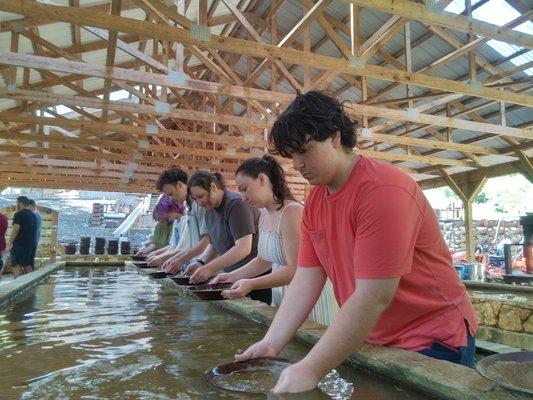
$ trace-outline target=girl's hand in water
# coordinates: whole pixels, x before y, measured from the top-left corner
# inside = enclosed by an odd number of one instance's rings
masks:
[[[235,354],[235,360],[240,362],[252,359],[268,357],[276,357],[281,350],[276,348],[273,343],[272,343],[264,339],[252,345],[246,350],[240,354]]]
[[[254,288],[253,281],[250,279],[241,279],[234,283],[231,288],[222,292],[223,297],[230,299],[242,298],[252,291]]]
[[[276,385],[271,392],[275,394],[284,393],[297,393],[310,391],[316,388],[321,378],[315,375],[317,374],[302,361],[300,361],[286,368],[281,374]]]

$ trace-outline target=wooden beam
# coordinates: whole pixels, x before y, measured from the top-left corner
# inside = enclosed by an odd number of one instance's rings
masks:
[[[110,31],[107,39],[108,43],[107,51],[106,56],[106,63],[105,65],[109,67],[114,66],[117,46],[118,36],[118,31]],[[120,15],[121,11],[122,4],[122,0],[112,0],[110,10],[110,15]],[[110,94],[110,88],[112,84],[112,79],[106,79],[104,85],[104,95],[103,97],[104,101],[108,101]],[[108,110],[105,108],[102,112],[102,120],[106,122],[108,115]]]
[[[0,0],[0,10],[27,15],[38,15],[66,22],[100,27],[106,29],[113,29],[128,33],[133,33],[164,40],[178,41],[188,44],[194,44],[201,48],[212,48],[233,53],[262,58],[278,58],[291,64],[304,65],[356,75],[362,75],[372,78],[420,86],[440,90],[513,103],[529,106],[533,105],[533,97],[485,87],[477,88],[466,83],[402,71],[392,71],[387,68],[369,65],[360,68],[353,65],[347,60],[278,47],[240,39],[211,35],[211,40],[207,42],[193,38],[187,30],[122,17],[112,16],[101,13],[86,13],[82,10],[72,8],[44,5],[31,0],[15,3],[8,0]]]
[[[497,40],[533,49],[533,35],[528,34],[508,29],[504,29],[499,26],[475,19],[470,20],[465,16],[443,11],[432,11],[422,4],[407,0],[345,0],[348,2],[387,13],[418,21],[432,25],[436,25]]]
[[[145,127],[122,124],[112,124],[103,122],[53,118],[46,117],[28,116],[12,113],[0,113],[0,121],[26,123],[53,126],[58,126],[67,129],[88,129],[93,131],[112,132],[121,133],[127,135],[139,136],[145,138],[149,138],[153,136],[148,134]],[[162,138],[173,138],[194,140],[196,138],[203,141],[244,146],[254,145],[260,147],[264,147],[267,142],[257,137],[247,137],[249,138],[225,136],[214,134],[210,134],[188,131],[165,129],[160,129],[155,137]]]
[[[265,119],[261,120],[253,118],[242,117],[226,114],[215,114],[208,112],[179,109],[171,109],[168,113],[164,111],[158,111],[156,107],[151,105],[147,105],[133,104],[128,102],[114,101],[106,101],[96,98],[92,98],[81,96],[45,95],[8,95],[8,89],[0,89],[0,97],[8,97],[16,99],[34,99],[45,104],[58,105],[56,104],[83,106],[115,111],[118,112],[160,116],[167,116],[172,118],[223,124],[244,126],[264,129],[268,128],[268,121]]]
[[[494,124],[483,123],[461,119],[421,113],[414,111],[405,111],[399,110],[352,103],[345,103],[345,107],[350,113],[358,115],[367,115],[375,117],[385,118],[396,121],[407,121],[425,124],[437,125],[445,127],[449,127],[474,131],[485,133],[491,133],[499,135],[510,136],[529,139],[533,139],[533,131],[529,129],[524,129],[508,127]]]
[[[441,172],[442,177],[456,194],[463,201],[465,213],[464,217],[466,240],[466,244],[467,262],[474,262],[473,255],[474,246],[473,239],[473,214],[472,205],[475,198],[481,190],[486,182],[488,173],[486,170],[482,177],[476,181],[468,180],[459,181],[455,179],[443,169],[439,172]]]
[[[114,67],[108,67],[79,62],[42,57],[24,54],[6,52],[0,54],[0,64],[14,65],[40,69],[41,70],[53,70],[68,73],[76,73],[81,75],[98,77],[116,80],[148,84],[161,86],[166,85],[178,89],[183,89],[237,97],[245,99],[253,99],[263,101],[291,102],[294,98],[294,94],[278,92],[273,93],[269,91],[238,86],[226,85],[219,83],[188,79],[183,83],[170,82],[167,74],[158,74],[138,71]]]

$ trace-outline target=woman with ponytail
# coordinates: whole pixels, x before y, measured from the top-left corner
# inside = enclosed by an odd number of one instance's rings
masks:
[[[259,225],[258,255],[246,265],[232,272],[220,274],[214,279],[212,283],[234,283],[231,289],[223,292],[224,296],[231,299],[243,297],[253,290],[272,288],[272,305],[280,306],[285,288],[291,281],[296,269],[299,240],[299,229],[303,206],[296,201],[288,186],[283,169],[275,158],[267,154],[260,158],[256,157],[248,159],[241,164],[236,173],[236,179],[238,187],[246,202],[255,207],[262,209]],[[271,273],[261,275],[271,269]]]
[[[188,182],[189,197],[206,210],[206,222],[210,244],[196,261],[189,265],[186,274],[190,275],[190,283],[202,283],[220,271],[231,272],[238,269],[256,257],[257,249],[259,210],[246,203],[239,194],[227,190],[222,175],[204,170],[198,170],[191,177]],[[270,288],[250,292],[250,298],[270,304],[272,296]]]

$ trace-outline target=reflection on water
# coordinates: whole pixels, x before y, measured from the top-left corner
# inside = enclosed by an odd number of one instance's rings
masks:
[[[0,399],[85,399],[89,400],[106,399],[259,399],[267,396],[241,395],[217,389],[206,383],[202,373],[214,365],[231,361],[237,349],[243,349],[263,336],[267,328],[226,312],[207,302],[196,301],[188,297],[179,297],[175,292],[134,271],[117,268],[81,268],[59,271],[21,301],[0,313]],[[301,398],[370,399],[420,400],[424,398],[361,372],[340,368],[321,383],[321,389],[335,396],[326,396],[320,392],[298,396],[268,396],[273,399]],[[281,356],[300,360],[307,352],[306,346],[293,342]]]

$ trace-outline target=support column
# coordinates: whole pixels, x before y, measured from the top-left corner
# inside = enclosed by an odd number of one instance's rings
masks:
[[[525,178],[529,180],[530,183],[533,183],[533,166],[531,161],[527,156],[522,150],[518,150],[515,154],[519,159],[520,164],[517,168],[522,174]]]
[[[474,180],[470,180],[470,175],[467,175],[458,180],[455,179],[442,168],[440,172],[443,178],[454,192],[463,202],[465,214],[464,216],[467,260],[470,263],[474,262],[473,244],[473,212],[472,203],[483,187],[487,179],[488,170],[480,179]]]

